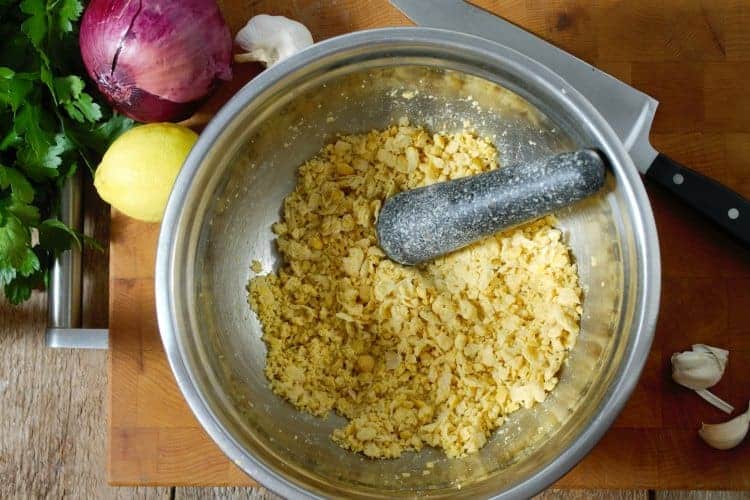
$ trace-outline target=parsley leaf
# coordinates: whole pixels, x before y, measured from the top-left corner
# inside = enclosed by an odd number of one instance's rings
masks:
[[[35,226],[39,221],[40,215],[37,207],[17,200],[12,198],[0,199],[0,206],[6,213],[11,214],[18,218],[20,221],[29,226]]]
[[[7,167],[0,165],[0,190],[2,190],[10,188],[14,198],[24,203],[29,203],[33,200],[34,194],[33,188],[31,184],[21,172],[13,168]]]
[[[19,304],[27,300],[31,297],[31,294],[34,287],[30,282],[31,280],[25,277],[18,277],[11,282],[5,285],[4,290],[4,294],[11,304]]]
[[[134,123],[131,119],[119,114],[114,114],[105,121],[100,121],[94,127],[82,128],[74,128],[68,129],[68,135],[73,137],[76,142],[89,148],[101,156],[112,142],[120,135],[131,128]]]
[[[84,82],[80,77],[72,75],[55,78],[54,85],[58,103],[63,106],[71,118],[79,122],[94,122],[100,119],[102,115],[100,106],[94,102],[91,96],[83,91],[84,87]]]
[[[83,0],[0,0],[0,287],[9,301],[17,303],[27,300],[33,289],[44,287],[54,257],[74,246],[87,245],[100,248],[97,243],[59,221],[59,189],[83,161],[92,171],[113,139],[132,126],[132,120],[111,112],[87,87],[77,43],[77,23],[83,11]]]
[[[16,278],[16,272],[15,268],[11,267],[0,267],[0,287],[4,287]]]
[[[42,222],[39,226],[39,237],[41,245],[57,254],[69,249],[74,244],[80,248],[81,246],[81,240],[76,232],[57,219],[49,219]]]
[[[46,283],[46,272],[39,270],[29,275],[17,277],[15,279],[4,286],[4,293],[8,300],[13,304],[18,304],[30,298],[33,289],[43,287]]]
[[[21,112],[17,115],[14,126],[19,134],[23,133],[26,142],[19,147],[17,158],[19,164],[30,177],[35,180],[41,180],[45,178],[54,178],[61,174],[58,169],[62,163],[62,155],[66,152],[71,150],[75,147],[66,134],[60,132],[54,135],[44,128],[44,115],[40,113],[41,109],[28,104],[23,106]]]
[[[68,33],[73,31],[73,23],[79,19],[83,11],[83,4],[78,0],[60,0],[55,15],[55,24],[60,33]]]
[[[46,1],[42,0],[23,0],[20,5],[20,9],[24,14],[28,14],[28,18],[21,24],[21,29],[28,37],[43,59],[46,59],[46,55],[43,50],[43,41],[46,39],[47,33]]]
[[[15,73],[12,69],[5,67],[0,67],[0,102],[10,106],[13,112],[16,111],[33,89],[32,78],[28,75],[21,73]]]
[[[39,261],[37,257],[30,247],[30,233],[28,228],[19,218],[12,214],[6,212],[2,218],[4,222],[0,224],[0,268],[14,268],[22,275],[27,275],[39,268]]]

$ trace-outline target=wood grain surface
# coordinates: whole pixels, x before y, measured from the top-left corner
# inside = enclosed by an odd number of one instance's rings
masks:
[[[709,450],[695,434],[700,421],[721,421],[725,416],[668,380],[669,355],[699,341],[731,349],[728,373],[714,391],[740,408],[750,399],[750,386],[743,379],[750,366],[750,254],[657,188],[648,187],[658,226],[663,262],[662,306],[655,343],[639,386],[617,422],[591,454],[557,485],[568,488],[643,488],[750,489],[750,445],[746,443],[731,452]],[[476,2],[647,92],[661,101],[651,138],[655,146],[677,160],[715,178],[750,198],[750,98],[743,76],[750,71],[750,1],[703,2],[696,0],[576,1],[504,0]],[[198,426],[181,397],[164,358],[156,326],[153,299],[153,261],[158,226],[136,222],[114,212],[111,225],[110,298],[111,357],[108,474],[112,484],[149,485],[250,485],[254,482],[230,464]],[[343,0],[237,1],[220,1],[231,30],[236,31],[255,12],[288,15],[308,25],[317,40],[359,29],[410,23],[384,0],[372,1]],[[245,67],[232,84],[208,103],[206,110],[215,109],[248,75]]]
[[[11,306],[0,297],[0,499],[61,498],[169,498],[170,488],[134,488],[116,489],[107,485],[104,463],[106,459],[105,442],[107,431],[104,402],[107,394],[107,353],[102,351],[64,350],[49,349],[44,346],[44,331],[47,319],[46,298],[42,292],[35,292],[30,301],[21,306]],[[84,251],[83,320],[87,327],[106,327],[108,323],[108,253],[88,250]],[[100,241],[108,241],[109,209],[98,198],[92,189],[85,194],[85,231]]]

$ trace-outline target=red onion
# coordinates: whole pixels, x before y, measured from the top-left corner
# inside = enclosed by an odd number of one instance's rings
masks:
[[[201,99],[209,94],[220,80],[231,80],[231,63],[232,41],[230,32],[214,0],[94,0],[89,3],[81,23],[79,41],[83,60],[89,74],[112,105],[135,120],[143,122],[180,120],[189,116]]]

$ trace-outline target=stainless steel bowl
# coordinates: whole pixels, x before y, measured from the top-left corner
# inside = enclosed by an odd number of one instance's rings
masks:
[[[158,249],[156,283],[159,326],[167,355],[180,387],[195,415],[221,448],[243,471],[284,496],[392,497],[397,496],[530,496],[555,481],[580,460],[607,430],[635,386],[651,344],[658,306],[661,268],[652,213],[638,175],[616,135],[584,97],[548,69],[510,49],[475,37],[441,30],[403,28],[359,32],[323,42],[262,73],[235,96],[206,128],[178,177],[163,220]],[[502,164],[583,146],[599,147],[610,158],[613,173],[605,193],[558,215],[577,260],[585,295],[581,334],[555,389],[544,404],[514,413],[479,453],[462,459],[448,459],[439,451],[428,449],[393,460],[373,461],[335,446],[328,436],[343,421],[334,415],[324,420],[301,413],[270,391],[263,374],[265,350],[258,321],[245,302],[252,259],[262,260],[265,269],[278,265],[270,225],[278,219],[283,197],[294,188],[296,168],[338,133],[362,132],[384,127],[403,116],[433,129],[462,130],[466,121],[497,144]]]

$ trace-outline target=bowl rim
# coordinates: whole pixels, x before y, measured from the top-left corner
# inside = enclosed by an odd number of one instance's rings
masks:
[[[168,360],[178,385],[192,411],[202,426],[223,452],[244,472],[275,492],[289,498],[316,496],[315,492],[287,479],[240,446],[222,425],[195,385],[178,340],[174,297],[176,238],[184,224],[180,218],[193,180],[202,166],[205,157],[225,128],[249,102],[280,79],[293,74],[312,61],[319,60],[341,51],[376,44],[405,43],[434,44],[469,50],[521,68],[525,76],[555,88],[561,99],[566,99],[590,121],[604,143],[611,146],[624,168],[618,170],[619,187],[633,206],[633,225],[639,287],[632,328],[635,333],[611,384],[602,398],[599,411],[592,419],[590,425],[574,438],[570,446],[541,468],[492,498],[528,498],[552,484],[576,465],[599,441],[621,411],[635,387],[646,361],[653,340],[659,306],[661,281],[661,266],[656,226],[650,204],[639,175],[623,145],[610,126],[588,100],[563,79],[547,67],[504,45],[471,35],[443,29],[416,27],[400,27],[357,31],[320,42],[266,70],[245,85],[225,104],[202,132],[179,173],[168,201],[158,238],[155,275],[155,295],[159,330]]]

